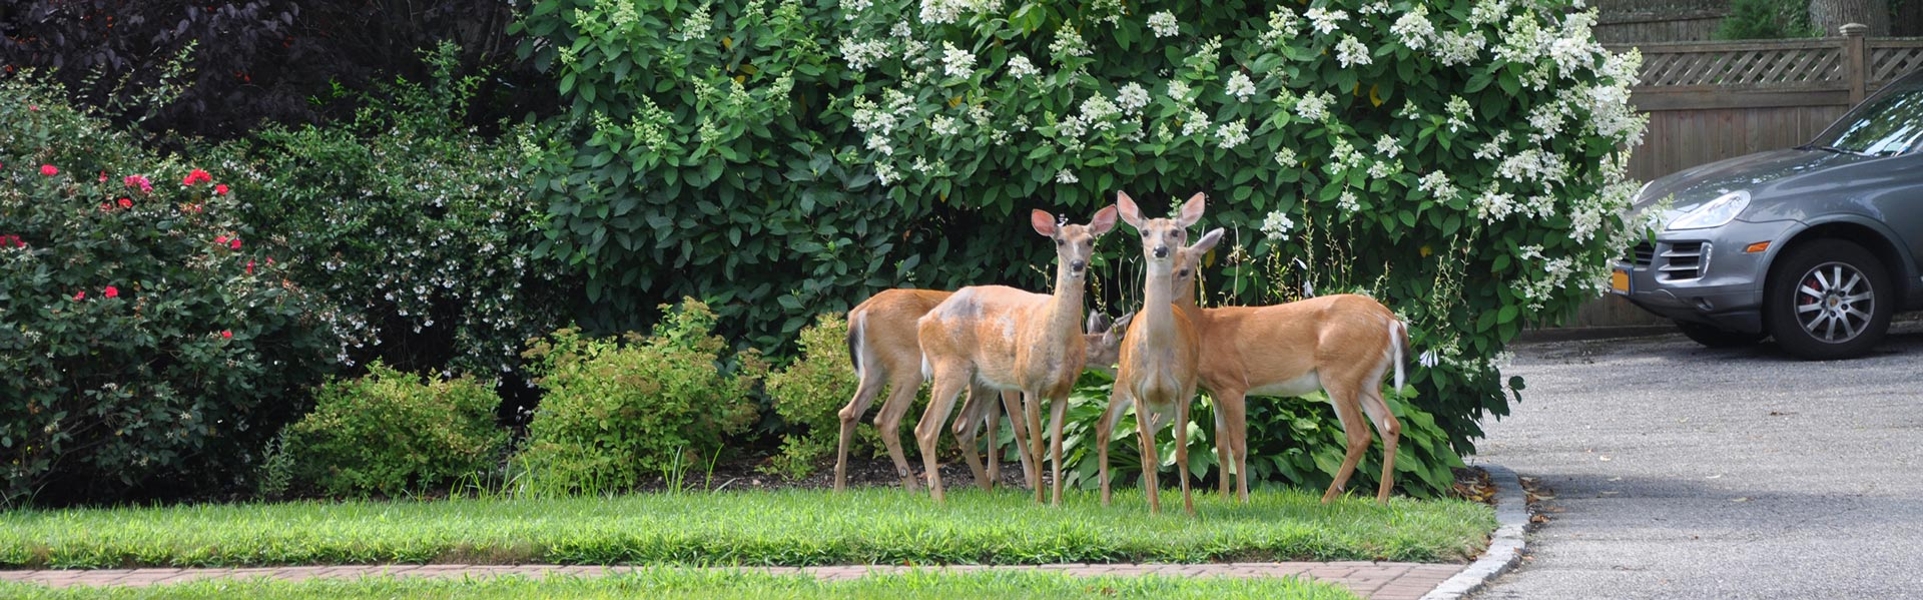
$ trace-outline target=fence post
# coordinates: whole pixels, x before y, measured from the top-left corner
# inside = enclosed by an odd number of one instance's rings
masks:
[[[1869,27],[1860,23],[1847,23],[1839,28],[1842,34],[1845,53],[1845,69],[1850,92],[1850,104],[1853,106],[1864,99],[1868,72],[1865,34]]]

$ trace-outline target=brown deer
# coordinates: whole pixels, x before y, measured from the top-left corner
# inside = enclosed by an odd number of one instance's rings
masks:
[[[1159,487],[1156,474],[1159,467],[1154,437],[1163,422],[1174,424],[1176,463],[1180,474],[1185,510],[1194,514],[1188,471],[1186,436],[1189,410],[1198,382],[1198,365],[1206,339],[1189,315],[1173,307],[1173,275],[1180,251],[1186,248],[1187,230],[1203,216],[1205,195],[1198,192],[1182,205],[1177,219],[1145,219],[1127,193],[1117,193],[1121,219],[1142,233],[1142,252],[1147,262],[1142,308],[1137,313],[1138,322],[1128,328],[1121,343],[1118,370],[1109,403],[1099,423],[1097,437],[1099,479],[1103,505],[1109,504],[1108,444],[1118,417],[1131,405],[1137,407],[1137,427],[1144,486],[1151,512],[1159,512]],[[1223,232],[1218,228],[1201,237],[1193,252],[1204,253],[1218,242]]]
[[[1115,208],[1111,206],[1099,210],[1088,225],[1058,224],[1053,215],[1037,209],[1030,214],[1034,231],[1054,241],[1058,262],[1052,296],[1004,286],[972,286],[961,289],[919,320],[919,335],[924,372],[934,383],[927,409],[915,429],[931,494],[938,503],[944,500],[935,452],[937,437],[953,409],[956,394],[977,383],[999,391],[1024,391],[1024,411],[1037,473],[1029,478],[1039,503],[1044,495],[1040,479],[1042,449],[1040,400],[1047,399],[1052,403],[1053,424],[1049,431],[1053,462],[1053,502],[1059,503],[1062,484],[1062,429],[1067,397],[1085,365],[1086,340],[1081,331],[1085,279],[1095,240],[1115,227]]]
[[[1199,308],[1195,297],[1195,273],[1206,250],[1184,253],[1174,273],[1175,306],[1200,327],[1203,350],[1199,363],[1200,384],[1216,402],[1215,430],[1218,459],[1223,469],[1219,490],[1225,498],[1230,494],[1228,471],[1234,470],[1239,500],[1248,501],[1246,396],[1292,397],[1323,389],[1336,411],[1346,438],[1346,456],[1322,500],[1325,504],[1341,493],[1372,440],[1370,425],[1384,438],[1383,470],[1376,499],[1385,503],[1393,487],[1394,464],[1401,425],[1382,398],[1382,377],[1393,367],[1396,390],[1404,385],[1408,337],[1406,325],[1388,308],[1368,296],[1350,294],[1332,295],[1276,305]]]
[[[900,444],[899,426],[922,383],[921,356],[918,342],[917,321],[954,292],[934,290],[894,289],[881,291],[849,311],[847,343],[858,383],[855,395],[839,413],[841,423],[834,490],[845,490],[848,451],[856,425],[885,386],[890,391],[874,421],[906,491],[917,491],[919,487]],[[988,422],[987,439],[995,441],[1000,412],[994,409],[994,402],[977,402],[986,392],[972,388],[962,408],[963,420],[957,420],[957,434],[970,458],[979,427],[961,428],[961,424]],[[1085,336],[1089,365],[1112,365],[1118,341],[1104,335],[1111,327],[1099,313],[1090,316]],[[1027,439],[1020,414],[1018,392],[999,394],[1010,415],[1024,471],[1031,478],[1033,470],[1027,448],[1020,445]],[[978,467],[978,460],[970,460],[971,469],[985,488],[999,478],[999,453],[990,449],[986,477]]]

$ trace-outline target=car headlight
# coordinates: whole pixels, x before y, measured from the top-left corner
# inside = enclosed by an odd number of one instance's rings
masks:
[[[1742,190],[1727,193],[1683,215],[1669,224],[1667,230],[1684,230],[1716,227],[1724,225],[1732,220],[1746,208],[1750,200],[1750,193]]]

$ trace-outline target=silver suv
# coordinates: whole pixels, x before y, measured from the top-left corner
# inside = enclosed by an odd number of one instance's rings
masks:
[[[1675,321],[1689,338],[1711,347],[1751,344],[1772,336],[1784,351],[1807,360],[1862,356],[1883,338],[1894,312],[1923,309],[1923,288],[1918,259],[1923,256],[1923,71],[1896,80],[1858,105],[1805,146],[1743,156],[1689,169],[1650,182],[1637,197],[1634,212],[1659,210],[1654,237],[1638,245],[1614,267],[1612,290],[1644,309]]]

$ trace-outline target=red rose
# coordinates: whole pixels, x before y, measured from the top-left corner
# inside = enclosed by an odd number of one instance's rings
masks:
[[[251,275],[254,273],[255,265],[255,261],[251,260],[246,264],[245,270],[246,274]]]
[[[151,193],[152,187],[150,180],[144,176],[140,175],[130,175],[122,179],[126,187],[139,189],[143,193]]]
[[[103,291],[103,295],[107,298],[115,298],[119,295],[116,286],[106,286]]]
[[[224,330],[220,333],[223,339],[231,339],[233,336],[231,330]]]
[[[183,178],[182,182],[184,186],[191,186],[199,183],[211,181],[211,176],[205,171],[201,169],[193,169],[187,177]]]
[[[237,238],[231,240],[230,249],[235,250],[240,250],[242,246],[242,241]]]
[[[41,166],[40,171],[43,176],[51,177],[56,175],[59,173],[59,169],[50,164]]]
[[[224,235],[221,235],[216,237],[214,241],[216,244],[223,245],[228,242],[228,238]]]
[[[214,189],[214,194],[217,196],[226,195],[229,191],[229,187],[225,184],[217,184]]]
[[[128,198],[122,198],[117,202],[121,208],[132,208],[132,201]]]
[[[86,296],[84,290],[76,293],[76,295],[72,298],[77,301],[84,300]]]

